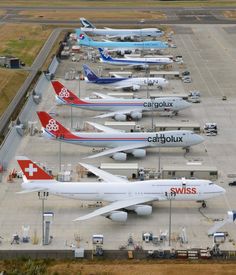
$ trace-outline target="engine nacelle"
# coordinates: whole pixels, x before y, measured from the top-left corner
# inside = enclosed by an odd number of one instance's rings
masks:
[[[132,155],[137,158],[142,158],[146,157],[146,150],[144,149],[136,149],[132,151]]]
[[[138,112],[131,112],[130,117],[135,120],[141,120],[142,118],[142,113]]]
[[[114,154],[113,153],[112,157],[114,160],[121,161],[125,161],[127,158],[127,154],[122,152],[118,152]]]
[[[152,214],[152,206],[148,205],[136,205],[134,210],[137,214],[138,215],[143,216],[147,216]]]
[[[133,91],[136,91],[140,89],[140,86],[138,85],[133,85],[132,88]]]
[[[111,211],[113,212],[109,213],[110,214],[105,217],[112,220],[112,221],[121,222],[126,222],[127,220],[128,215],[127,212],[121,211]]]
[[[115,120],[118,121],[126,121],[127,117],[125,114],[116,114],[114,117]]]

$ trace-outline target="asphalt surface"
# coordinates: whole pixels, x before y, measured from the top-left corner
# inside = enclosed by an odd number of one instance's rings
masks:
[[[225,11],[235,11],[236,7],[172,7],[174,8],[156,7],[149,8],[143,7],[136,7],[135,10],[140,11],[160,11],[167,15],[165,19],[157,20],[146,20],[144,24],[232,24],[236,23],[236,19],[230,19],[225,17],[224,14]],[[55,7],[29,7],[5,6],[0,8],[6,11],[6,14],[0,17],[0,22],[34,23],[47,24],[53,24],[57,25],[59,24],[70,25],[79,24],[79,20],[51,20],[40,18],[31,18],[28,16],[20,15],[17,13],[25,10],[40,11],[50,11],[55,10]],[[66,11],[70,10],[85,11],[93,10],[102,11],[112,11],[134,10],[134,7],[56,7],[57,10],[62,10]],[[109,20],[93,20],[93,23],[97,24],[106,25],[122,25],[135,24],[140,23],[134,20],[116,20],[113,19]]]

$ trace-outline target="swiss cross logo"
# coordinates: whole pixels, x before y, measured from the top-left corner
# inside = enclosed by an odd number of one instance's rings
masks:
[[[30,175],[28,176],[33,176],[35,172],[36,173],[38,171],[37,167],[34,167],[32,163],[30,163],[28,168],[25,168],[25,172],[26,172]]]
[[[65,87],[63,87],[60,92],[59,95],[59,97],[66,98],[68,98],[70,95],[68,91]]]
[[[50,119],[47,125],[46,124],[46,129],[48,129],[50,131],[58,131],[59,130],[59,126],[58,125],[54,119]]]

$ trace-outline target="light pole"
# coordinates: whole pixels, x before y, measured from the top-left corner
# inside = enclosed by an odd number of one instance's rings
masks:
[[[38,197],[41,201],[42,199],[42,245],[44,245],[44,238],[45,240],[44,235],[44,202],[47,198],[49,194],[49,192],[41,191],[39,192],[38,193]]]
[[[65,138],[64,137],[64,135],[60,133],[57,137],[57,138],[59,142],[59,172],[61,172],[61,139]]]
[[[171,245],[171,223],[172,219],[171,221],[172,215],[172,199],[174,199],[176,195],[176,193],[174,192],[165,192],[165,195],[169,201],[170,202],[169,207],[169,248]]]

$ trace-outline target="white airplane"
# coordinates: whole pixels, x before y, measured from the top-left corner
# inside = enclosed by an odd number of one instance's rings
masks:
[[[103,216],[117,222],[126,222],[128,215],[126,210],[131,210],[142,216],[147,216],[152,214],[152,203],[156,201],[164,201],[168,200],[168,193],[175,195],[174,201],[202,201],[205,205],[205,200],[219,196],[225,193],[225,190],[221,187],[208,180],[202,180],[198,179],[192,180],[185,179],[165,180],[151,180],[130,182],[120,177],[111,174],[88,164],[79,163],[103,180],[100,182],[59,182],[50,175],[46,173],[43,169],[26,157],[17,157],[18,163],[23,173],[23,180],[22,187],[24,190],[17,193],[25,194],[35,192],[48,192],[55,195],[70,198],[88,201],[103,201],[108,202],[108,204],[90,213],[75,219],[74,221],[82,221],[99,216]]]
[[[160,77],[122,77],[118,75],[114,75],[114,77],[98,77],[88,66],[84,64],[83,69],[85,77],[85,81],[89,82],[90,83],[114,87],[116,89],[123,89],[125,90],[130,89],[134,91],[135,91],[139,90],[142,86],[146,86],[148,85],[150,86],[155,85],[162,88],[167,86],[168,85],[168,81],[164,78]]]
[[[146,157],[146,152],[145,148],[152,147],[174,147],[189,148],[189,147],[200,143],[204,141],[204,138],[191,131],[184,130],[152,132],[125,132],[95,123],[89,122],[90,125],[102,132],[71,132],[53,118],[47,112],[37,112],[43,128],[43,135],[47,138],[84,146],[94,147],[111,148],[86,158],[94,158],[109,155],[115,160],[124,161],[127,159],[127,153],[131,153],[134,157],[141,158]]]
[[[114,29],[110,28],[98,29],[90,22],[84,18],[80,18],[80,21],[83,27],[80,29],[83,31],[90,34],[91,33],[97,35],[101,35],[106,36],[109,38],[119,38],[122,40],[129,38],[132,40],[136,37],[158,37],[163,35],[165,33],[160,30],[156,28],[152,28],[132,29]]]
[[[99,48],[99,52],[101,57],[99,62],[106,63],[113,65],[125,65],[130,67],[141,68],[147,68],[152,65],[159,65],[157,66],[164,65],[168,65],[173,63],[173,61],[171,58],[167,57],[132,57],[125,55],[125,57],[123,58],[113,58],[107,53],[109,52],[102,50],[104,49]]]
[[[127,119],[140,120],[144,112],[158,111],[159,112],[172,112],[173,114],[177,114],[179,110],[182,110],[191,106],[191,104],[181,98],[177,97],[169,97],[150,99],[127,99],[108,96],[100,93],[93,93],[99,98],[88,98],[82,99],[78,98],[75,94],[66,88],[58,81],[52,81],[53,88],[56,94],[56,100],[57,104],[70,106],[95,111],[109,111],[101,115],[96,116],[95,118],[103,118],[110,117],[118,121],[126,121]]]

